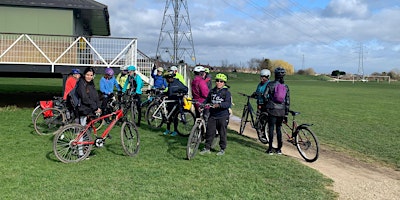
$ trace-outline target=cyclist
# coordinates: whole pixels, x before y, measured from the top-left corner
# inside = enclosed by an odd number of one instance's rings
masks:
[[[191,87],[193,99],[200,103],[200,104],[204,102],[208,95],[209,91],[206,81],[204,80],[205,74],[205,70],[203,66],[197,66],[194,68],[194,72],[195,76],[191,84]],[[193,105],[195,106],[196,117],[200,117],[199,106],[197,103]]]
[[[63,99],[66,100],[69,93],[75,86],[77,82],[81,76],[80,71],[79,69],[72,69],[71,72],[66,80],[65,85]]]
[[[212,143],[217,131],[218,131],[220,138],[219,146],[220,144],[220,151],[216,154],[219,156],[224,155],[227,144],[227,136],[226,132],[230,114],[229,109],[231,106],[231,94],[226,86],[225,87],[227,80],[227,76],[221,73],[216,75],[216,85],[209,93],[204,103],[212,104],[213,105],[210,109],[210,114],[207,125],[206,137],[206,141],[205,148],[199,153],[202,155],[211,153],[210,151]]]
[[[183,101],[182,99],[184,94],[187,94],[188,90],[188,88],[181,82],[177,79],[175,77],[175,73],[171,70],[164,73],[164,77],[168,83],[168,89],[166,92],[166,94],[168,98],[168,100],[176,100],[178,101],[175,103],[168,103],[167,105],[167,109],[170,113],[177,102],[179,104],[179,109],[175,112],[179,111],[182,115],[183,112]],[[177,131],[178,119],[176,118],[172,119],[167,119],[167,128],[163,134],[166,135],[171,134],[171,136],[176,136],[177,134],[176,129]],[[170,131],[170,127],[172,120],[174,124],[174,131],[172,132]],[[171,114],[172,117],[175,114]],[[178,95],[178,94],[182,94],[183,95]],[[184,117],[182,116],[183,121]]]
[[[132,89],[130,94],[127,95],[133,95],[134,99],[136,99],[137,106],[137,110],[140,111],[141,109],[141,96],[142,92],[143,82],[139,74],[136,73],[136,67],[132,65],[127,68],[129,74],[127,80],[126,80],[122,89],[122,93],[127,93],[125,92],[129,89],[128,88]],[[141,114],[138,114],[138,122],[136,123],[139,127],[140,126],[141,116]]]
[[[114,77],[114,72],[112,68],[106,68],[104,74],[104,75],[100,80],[99,84],[100,88],[100,92],[102,93],[103,97],[103,99],[101,109],[103,110],[103,114],[108,114],[112,112],[106,110],[107,106],[107,104],[112,96],[113,98],[114,86],[117,88],[117,92],[118,91],[122,90],[117,81]]]
[[[126,80],[128,76],[128,69],[127,71],[128,66],[124,66],[120,67],[120,69],[121,70],[119,74],[117,75],[116,79],[121,89],[124,87]],[[121,101],[122,92],[118,92],[118,100]],[[129,84],[127,88],[128,90],[129,88]]]
[[[282,146],[282,135],[281,131],[282,123],[284,119],[288,114],[290,103],[289,87],[284,83],[284,76],[287,74],[284,68],[279,67],[274,70],[275,80],[270,82],[267,86],[264,96],[267,100],[266,105],[266,109],[268,114],[269,146],[268,150],[266,152],[271,155],[273,154],[272,149],[274,126],[276,131],[277,137],[278,146],[276,152],[278,154],[282,154],[281,150]],[[275,89],[278,84],[284,84],[286,90],[286,94],[283,102],[276,102],[274,99]]]
[[[262,112],[266,112],[266,106],[265,108],[266,99],[264,98],[264,94],[266,90],[267,84],[268,86],[270,76],[271,74],[270,70],[266,69],[262,69],[260,73],[260,82],[257,86],[256,91],[251,95],[252,97],[257,99],[257,105],[256,120],[255,125],[256,123],[256,127],[259,127],[259,119],[260,115]],[[264,134],[260,131],[257,130],[258,135],[259,134],[263,134],[260,136],[265,139],[266,139]],[[261,125],[263,125],[267,122],[263,122],[263,124]]]
[[[162,74],[164,70],[162,67],[157,67],[159,68],[154,67],[152,72],[151,75],[154,80],[154,84],[153,87],[157,89],[165,89],[167,87],[167,83],[165,79],[163,78]]]
[[[171,66],[170,70],[172,70],[175,75],[175,79],[178,79],[180,81],[186,86],[186,83],[183,76],[178,72],[178,68],[175,66]]]

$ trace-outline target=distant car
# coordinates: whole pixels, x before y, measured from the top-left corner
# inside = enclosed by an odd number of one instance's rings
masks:
[[[367,79],[363,79],[360,81],[364,82],[368,82],[368,80]]]

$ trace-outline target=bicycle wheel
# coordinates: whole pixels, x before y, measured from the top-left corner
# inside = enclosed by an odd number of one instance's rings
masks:
[[[186,155],[188,160],[189,160],[195,157],[196,154],[200,143],[202,142],[203,138],[203,130],[199,122],[196,122],[191,131],[188,139],[186,151]]]
[[[61,162],[65,163],[78,162],[88,157],[91,151],[93,143],[88,143],[92,141],[90,132],[88,131],[83,134],[81,138],[77,138],[78,134],[84,130],[84,127],[79,124],[70,124],[63,127],[55,136],[53,142],[53,150],[56,156]],[[90,144],[83,144],[77,145],[74,141],[84,142]]]
[[[32,121],[33,125],[36,118],[42,110],[40,105],[39,105],[37,106],[33,109],[31,116],[32,120]]]
[[[313,162],[317,160],[318,159],[319,151],[318,141],[314,133],[307,127],[301,127],[300,129],[299,127],[297,134],[295,138],[297,148],[301,156],[308,162]]]
[[[244,107],[241,119],[239,134],[242,135],[243,135],[244,130],[246,125],[249,113],[247,106],[244,106]]]
[[[150,104],[146,112],[146,120],[150,128],[157,129],[161,127],[164,121],[163,118],[162,109],[159,109],[158,108],[159,106],[159,104],[157,103],[153,103],[151,104]],[[156,111],[157,111],[157,113],[155,113]]]
[[[259,141],[264,144],[268,144],[269,142],[269,134],[268,119],[268,115],[262,112],[259,118],[256,126],[257,134]],[[274,135],[276,135],[275,133]]]
[[[139,119],[138,114],[139,114],[138,111],[136,103],[136,101],[135,101],[131,103],[130,109],[130,113],[132,121],[132,122],[137,123],[141,123],[137,120]]]
[[[128,156],[134,156],[138,153],[139,149],[140,142],[139,133],[135,124],[131,122],[128,121],[123,123],[121,129],[121,141],[123,148],[125,152]]]
[[[36,116],[34,123],[35,132],[36,131],[39,135],[43,135],[54,134],[59,130],[61,126],[65,125],[66,119],[65,115],[60,109],[54,108],[48,108],[43,110]]]
[[[174,117],[178,120],[177,133],[182,136],[187,137],[188,137],[190,133],[193,126],[194,126],[195,122],[196,119],[194,114],[192,111],[184,109],[183,112],[184,119],[182,119],[182,114],[181,116],[180,112],[177,112]]]

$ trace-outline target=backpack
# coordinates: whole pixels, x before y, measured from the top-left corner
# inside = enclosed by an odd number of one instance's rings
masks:
[[[67,96],[67,100],[74,109],[78,109],[76,108],[80,107],[81,103],[81,99],[79,97],[77,93],[78,82],[77,82],[74,88],[69,92]]]
[[[272,100],[276,103],[282,103],[284,102],[286,97],[287,89],[285,84],[278,83],[275,85],[274,94]]]

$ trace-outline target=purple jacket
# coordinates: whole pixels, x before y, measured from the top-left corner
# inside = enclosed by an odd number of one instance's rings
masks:
[[[209,89],[205,80],[200,76],[195,76],[195,77],[191,84],[192,93],[193,99],[200,102],[202,104],[207,97],[209,92]]]

